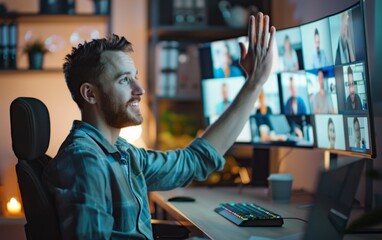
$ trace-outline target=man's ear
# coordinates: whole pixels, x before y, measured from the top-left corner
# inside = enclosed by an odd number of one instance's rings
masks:
[[[96,86],[90,83],[86,82],[80,86],[80,93],[85,102],[86,102],[90,104],[95,104],[97,101],[96,92]]]

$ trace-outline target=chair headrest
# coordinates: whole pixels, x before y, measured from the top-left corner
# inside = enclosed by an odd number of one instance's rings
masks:
[[[17,158],[29,161],[33,160],[45,154],[49,145],[50,137],[50,121],[48,109],[44,103],[36,98],[26,97],[19,97],[12,102],[10,106],[11,132],[13,150]]]

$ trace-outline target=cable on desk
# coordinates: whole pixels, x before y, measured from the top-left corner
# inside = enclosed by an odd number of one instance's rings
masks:
[[[308,221],[300,218],[292,217],[282,217],[285,221],[285,219],[297,220],[304,221],[302,222],[308,223]]]

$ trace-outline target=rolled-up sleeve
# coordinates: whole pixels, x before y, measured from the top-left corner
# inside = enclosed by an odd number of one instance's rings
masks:
[[[187,148],[163,152],[157,151],[142,151],[141,154],[135,155],[142,157],[140,160],[137,159],[140,163],[146,179],[147,186],[149,191],[165,190],[188,185],[193,180],[201,181],[206,179],[208,175],[215,171],[220,171],[224,168],[225,160],[222,155],[218,153],[212,145],[202,138],[196,138]],[[143,159],[147,161],[139,161]]]

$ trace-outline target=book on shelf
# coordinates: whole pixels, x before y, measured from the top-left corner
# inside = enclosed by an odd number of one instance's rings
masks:
[[[156,85],[156,95],[162,97],[176,97],[193,99],[198,97],[200,93],[200,70],[198,56],[198,49],[196,45],[192,44],[184,44],[174,41],[161,41],[156,45],[157,57],[157,61],[156,76],[159,76]]]
[[[9,69],[15,69],[16,67],[17,45],[17,26],[15,22],[11,21],[4,21],[0,23],[0,69],[4,70]]]

